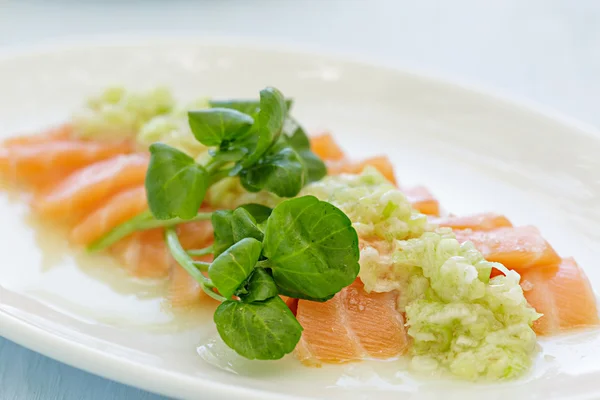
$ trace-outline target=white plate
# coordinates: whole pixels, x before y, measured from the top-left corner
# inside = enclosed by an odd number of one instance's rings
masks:
[[[516,224],[535,224],[563,256],[573,255],[583,265],[595,286],[600,288],[600,250],[600,135],[591,130],[489,95],[413,74],[316,55],[253,48],[220,41],[166,39],[67,47],[4,58],[0,62],[0,137],[62,121],[89,95],[109,84],[121,83],[138,89],[164,83],[185,99],[200,96],[255,96],[264,85],[274,85],[296,100],[295,113],[308,128],[330,128],[351,155],[359,157],[384,151],[395,161],[400,181],[408,183],[424,182],[440,198],[444,208],[459,213],[492,210],[507,214]],[[449,381],[422,381],[402,372],[402,362],[366,363],[312,369],[302,367],[291,357],[280,362],[239,364],[215,366],[207,352],[201,358],[195,350],[215,337],[209,310],[197,310],[175,315],[161,301],[161,284],[133,281],[108,259],[69,252],[62,234],[41,228],[29,216],[23,202],[3,195],[0,199],[0,334],[46,355],[106,377],[171,396],[210,399],[278,399],[289,397],[364,399],[436,399],[442,392],[446,399],[563,398],[596,398],[600,392],[600,334],[590,332],[542,342],[543,350],[532,373],[522,380],[494,385],[475,385]]]

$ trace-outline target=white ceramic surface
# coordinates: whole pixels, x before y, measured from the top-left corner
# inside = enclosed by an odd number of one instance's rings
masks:
[[[445,208],[457,213],[492,210],[507,214],[517,224],[535,224],[562,255],[573,255],[583,265],[596,288],[600,287],[600,271],[594,265],[600,254],[600,135],[572,123],[481,93],[417,75],[315,55],[285,52],[196,39],[180,39],[108,43],[69,47],[3,58],[0,62],[0,138],[65,120],[86,96],[109,84],[122,83],[134,88],[168,85],[183,99],[200,96],[252,96],[265,85],[274,85],[296,99],[295,114],[310,129],[330,128],[349,153],[357,157],[384,152],[394,159],[401,182],[427,184],[441,200]],[[107,258],[82,254],[67,248],[63,234],[30,217],[22,200],[4,194],[0,198],[0,335],[70,364],[116,380],[172,396],[208,399],[280,399],[288,397],[363,399],[436,399],[442,392],[446,399],[595,398],[600,397],[600,332],[588,332],[541,342],[542,349],[533,372],[521,380],[496,385],[474,385],[451,381],[427,381],[404,373],[401,361],[356,364],[312,369],[302,367],[292,358],[272,363],[244,363],[227,352],[219,362],[214,355],[223,351],[215,339],[208,308],[173,313],[161,299],[162,283],[133,281]]]

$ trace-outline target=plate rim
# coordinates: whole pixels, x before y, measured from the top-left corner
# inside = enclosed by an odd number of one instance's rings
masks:
[[[600,127],[571,116],[551,106],[502,89],[498,87],[469,79],[455,74],[445,74],[441,71],[424,68],[411,68],[399,65],[381,57],[369,57],[350,52],[335,50],[322,46],[258,36],[230,36],[218,34],[213,35],[184,30],[161,32],[141,30],[125,34],[88,34],[80,35],[76,38],[68,36],[56,37],[29,44],[0,46],[0,63],[16,58],[78,49],[91,46],[106,47],[149,46],[156,44],[186,41],[191,44],[234,47],[269,51],[282,54],[294,53],[328,59],[337,62],[385,70],[393,73],[406,75],[438,85],[443,85],[493,99],[552,120],[566,127],[577,130],[596,138],[600,138]]]
[[[201,391],[208,399],[219,398],[225,393],[229,396],[243,396],[250,400],[272,400],[285,399],[294,400],[302,398],[295,396],[285,396],[275,393],[246,387],[226,385],[206,379],[192,377],[131,361],[124,357],[115,356],[65,338],[22,320],[4,310],[0,309],[0,336],[28,349],[73,367],[101,377],[150,392],[167,396],[191,396],[190,389]],[[174,381],[185,384],[186,391],[174,390]],[[137,373],[120,374],[121,371],[133,371]]]
[[[590,124],[564,114],[550,107],[495,88],[463,79],[422,69],[403,68],[381,59],[361,57],[355,54],[321,49],[317,46],[304,45],[283,40],[249,37],[210,35],[186,32],[154,33],[83,35],[78,38],[55,38],[31,45],[0,46],[0,64],[13,59],[43,55],[72,50],[80,50],[101,47],[151,46],[162,43],[185,43],[207,46],[220,46],[262,50],[282,54],[302,54],[345,64],[366,67],[406,76],[480,96],[514,107],[600,141],[600,129]],[[124,357],[115,356],[65,338],[21,319],[0,307],[0,336],[43,355],[71,366],[111,380],[162,395],[188,398],[200,393],[208,398],[221,398],[225,396],[243,396],[251,400],[303,399],[304,397],[286,395],[253,388],[223,384],[208,379],[185,375],[131,361]],[[120,371],[130,371],[121,375]]]

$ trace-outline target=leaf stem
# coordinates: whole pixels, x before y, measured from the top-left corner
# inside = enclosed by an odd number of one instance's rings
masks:
[[[199,213],[193,218],[189,220],[184,220],[180,218],[176,218],[164,220],[157,220],[150,211],[145,211],[126,222],[116,227],[104,236],[91,244],[88,248],[88,251],[92,252],[96,252],[104,249],[115,243],[121,239],[137,231],[140,231],[163,227],[167,228],[175,226],[182,223],[206,220],[211,219],[212,213],[208,212],[203,212]]]
[[[210,183],[211,185],[229,176],[229,174],[232,168],[226,168],[228,169],[219,170],[212,173],[210,177]]]
[[[216,171],[218,171],[221,167],[227,163],[227,162],[214,157],[204,166],[209,175],[214,175]]]
[[[265,269],[273,267],[272,266],[270,260],[266,259],[265,260],[259,261],[257,262],[256,267],[265,268]]]
[[[209,268],[211,263],[207,262],[199,261],[193,261],[193,262],[197,269],[198,269],[201,271],[208,271]]]
[[[211,297],[222,302],[227,299],[211,290],[214,286],[211,280],[203,275],[201,271],[196,267],[195,263],[188,255],[181,245],[176,230],[172,227],[170,227],[165,230],[165,239],[167,246],[173,257],[178,263],[183,268],[198,282],[200,283],[203,290]]]
[[[204,276],[196,267],[193,260],[188,255],[181,245],[176,230],[173,228],[169,228],[165,230],[165,239],[167,246],[173,257],[195,280],[202,284],[206,283],[210,280]]]
[[[214,247],[215,246],[211,245],[207,247],[200,249],[196,249],[188,250],[187,252],[189,256],[194,257],[199,257],[212,254],[214,253]]]
[[[201,285],[201,287],[207,295],[220,302],[223,302],[228,300],[224,297],[213,291],[212,288],[206,285]]]

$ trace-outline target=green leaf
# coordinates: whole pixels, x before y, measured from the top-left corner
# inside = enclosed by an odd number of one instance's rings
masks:
[[[260,107],[260,103],[256,100],[240,99],[233,99],[229,100],[210,100],[209,103],[212,108],[223,108],[235,110],[246,114],[252,116],[256,115],[259,111]]]
[[[209,154],[213,157],[213,162],[221,162],[226,163],[233,162],[237,162],[243,158],[244,158],[247,153],[247,149],[243,148],[233,148],[231,149],[227,149],[215,151],[209,150]]]
[[[275,194],[281,197],[292,197],[297,195],[304,185],[305,181],[306,169],[299,155],[290,147],[282,140],[254,165],[241,171],[239,175],[241,184],[249,191],[256,192],[262,190],[266,190]]]
[[[236,110],[224,108],[214,108],[188,112],[189,125],[194,135],[198,141],[207,146],[220,146],[226,142],[230,141],[243,136],[248,132],[254,123],[254,119],[250,116]]]
[[[311,195],[283,201],[273,211],[267,223],[263,245],[263,256],[267,257],[280,293],[291,297],[322,301],[332,297],[336,293],[353,282],[359,273],[359,259],[358,236],[349,219],[343,212],[331,204],[319,200]]]
[[[244,290],[237,294],[243,302],[252,302],[263,301],[278,295],[278,289],[271,275],[264,268],[256,267],[242,289]]]
[[[234,242],[238,242],[244,238],[250,237],[262,242],[264,235],[263,231],[258,227],[258,223],[247,209],[240,207],[233,211],[231,222],[233,237]]]
[[[295,149],[299,150],[303,150],[310,149],[310,141],[308,138],[308,136],[304,130],[294,118],[288,117],[286,121],[286,127],[285,131],[288,138],[288,143]]]
[[[327,173],[327,169],[325,163],[315,154],[311,151],[310,142],[306,133],[304,130],[295,120],[288,118],[288,119],[295,127],[292,132],[292,134],[288,136],[288,142],[298,154],[302,160],[307,170],[307,183],[318,181],[322,179]]]
[[[297,152],[304,164],[306,169],[307,183],[315,182],[320,180],[327,175],[327,169],[325,163],[316,155],[310,150],[304,150],[298,151]]]
[[[283,94],[278,90],[271,87],[267,87],[260,92],[260,110],[255,121],[256,138],[256,142],[251,152],[242,162],[243,167],[248,167],[256,163],[271,146],[276,143],[281,133],[287,112],[287,108]]]
[[[233,236],[233,233],[231,220],[233,216],[233,211],[229,210],[219,210],[214,212],[213,213],[211,219],[214,235],[214,256],[216,257],[235,243]]]
[[[236,110],[254,117],[260,110],[260,102],[256,100],[238,99],[233,99],[231,100],[210,100],[209,105],[214,108],[226,108]],[[287,111],[289,112],[293,104],[293,100],[288,98],[285,102]]]
[[[245,237],[253,237],[262,241],[264,235],[263,229],[260,225],[266,221],[272,211],[269,207],[257,204],[246,204],[239,207],[235,210],[220,210],[213,212],[211,218],[214,234],[214,252],[215,258],[232,245]]]
[[[151,157],[146,177],[145,184],[149,207],[154,217],[161,220],[178,217],[185,220],[193,218],[197,214],[206,193],[209,182],[209,178],[205,169],[186,154],[176,149],[161,143],[155,143],[150,146]]]
[[[250,359],[269,360],[279,359],[293,351],[300,339],[303,329],[287,306],[280,297],[276,296],[264,302],[246,303],[230,300],[222,303],[215,312],[214,319],[218,332],[225,343],[243,357]]]
[[[262,248],[262,243],[252,238],[245,238],[236,243],[219,255],[211,264],[208,271],[210,278],[223,297],[230,298],[235,292],[246,280],[250,275],[254,268],[261,254]]]
[[[286,99],[285,102],[286,106],[286,110],[288,114],[289,114],[293,106],[294,102],[294,100],[292,99]]]
[[[260,224],[266,221],[272,213],[272,209],[266,206],[259,204],[253,203],[246,204],[239,206],[249,212],[254,218],[257,223]]]

